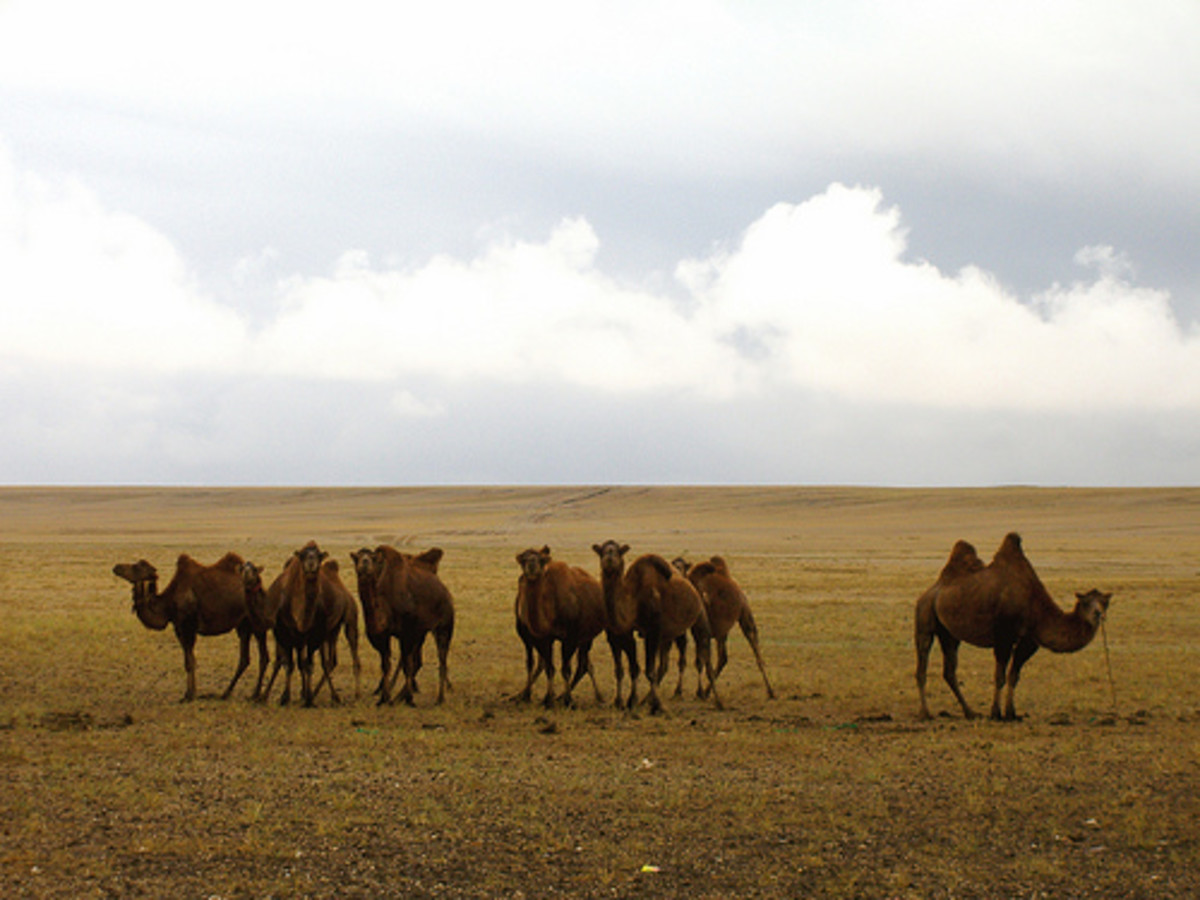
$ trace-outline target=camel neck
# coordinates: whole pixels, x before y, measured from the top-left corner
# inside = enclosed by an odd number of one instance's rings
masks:
[[[172,622],[174,609],[171,599],[168,595],[158,594],[155,583],[151,582],[148,586],[140,602],[135,601],[135,613],[144,626],[153,630],[163,630]]]
[[[1056,653],[1068,653],[1077,651],[1088,645],[1094,637],[1096,628],[1075,611],[1069,613],[1065,612],[1052,601],[1045,603],[1046,610],[1037,627],[1036,637],[1039,644]]]

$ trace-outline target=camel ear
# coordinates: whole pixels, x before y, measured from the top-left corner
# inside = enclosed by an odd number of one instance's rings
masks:
[[[620,547],[620,551],[621,555],[628,553],[630,549],[630,545],[625,544]]]
[[[547,557],[551,556],[551,551],[548,545],[543,545],[540,551],[540,555]]]
[[[597,544],[593,544],[592,547],[593,551],[598,555],[602,555],[602,549],[601,545]]]

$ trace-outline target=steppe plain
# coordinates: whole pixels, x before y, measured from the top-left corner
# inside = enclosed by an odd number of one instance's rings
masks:
[[[0,895],[7,897],[1056,897],[1195,897],[1200,890],[1200,490],[563,487],[559,488],[251,489],[0,488]],[[386,542],[405,549],[445,548],[441,574],[457,600],[458,624],[449,662],[454,690],[439,708],[427,688],[414,708],[375,706],[368,692],[379,670],[376,654],[362,641],[363,692],[356,700],[347,652],[336,676],[348,702],[309,709],[250,703],[251,671],[228,702],[217,699],[237,661],[235,636],[201,638],[196,649],[201,700],[184,705],[182,656],[171,632],[149,632],[132,616],[128,585],[111,574],[113,563],[146,557],[166,579],[181,551],[210,563],[230,549],[277,572],[286,555],[312,537],[341,561],[351,587],[349,551]],[[519,550],[548,543],[558,558],[597,571],[591,545],[611,537],[666,556],[723,554],[751,599],[778,699],[767,700],[747,645],[735,630],[721,686],[727,709],[694,699],[694,674],[661,716],[612,709],[612,660],[602,639],[593,654],[605,703],[581,688],[576,708],[547,710],[511,701],[524,677],[512,611]],[[1105,635],[1077,655],[1035,654],[1016,693],[1021,722],[965,721],[941,679],[938,650],[931,666],[931,722],[917,721],[911,608],[961,536],[987,559],[1010,529],[1021,532],[1027,553],[1060,605],[1093,586],[1114,593]],[[988,651],[964,647],[959,672],[969,699],[986,709],[993,665]]]

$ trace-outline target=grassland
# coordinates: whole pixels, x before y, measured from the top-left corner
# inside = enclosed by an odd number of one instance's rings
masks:
[[[1200,490],[955,490],[616,488],[338,490],[9,489],[0,499],[0,896],[397,897],[1192,897],[1200,894],[1200,609],[1197,604]],[[148,632],[131,614],[128,586],[111,575],[112,563],[146,557],[166,573],[182,550],[210,562],[229,549],[274,568],[309,537],[347,564],[349,550],[381,543],[446,550],[442,572],[459,608],[450,668],[455,689],[444,707],[376,708],[368,698],[310,710],[251,704],[246,681],[228,703],[214,699],[234,669],[235,637],[202,638],[197,648],[201,700],[184,706],[182,658],[172,634]],[[522,653],[511,623],[518,550],[548,542],[558,557],[596,570],[591,545],[610,536],[661,554],[724,554],[752,600],[778,699],[768,702],[745,642],[733,634],[722,712],[691,697],[669,701],[665,716],[622,713],[580,691],[578,709],[548,711],[508,701],[523,679]],[[911,631],[912,601],[934,578],[955,538],[967,538],[987,557],[1008,530],[1018,530],[1048,589],[1061,600],[1094,586],[1115,593],[1107,631],[1113,685],[1100,639],[1078,655],[1035,655],[1018,690],[1019,723],[964,722],[939,678],[930,679],[934,722],[917,722]],[[968,697],[980,707],[989,697],[991,654],[966,648],[959,669]],[[606,646],[597,647],[601,687],[611,699],[613,675]],[[364,642],[364,688],[377,676],[377,658]],[[338,685],[353,685],[344,652]]]

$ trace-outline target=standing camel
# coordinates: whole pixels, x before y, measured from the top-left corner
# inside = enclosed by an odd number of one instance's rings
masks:
[[[301,675],[301,689],[304,706],[314,706],[316,690],[328,680],[332,700],[336,705],[341,702],[332,678],[337,662],[336,640],[340,632],[344,630],[351,648],[357,695],[361,668],[357,647],[357,615],[352,598],[341,581],[337,563],[313,541],[294,552],[277,581],[281,597],[275,628],[277,643],[276,673],[281,664],[286,666],[285,686],[281,704],[289,703],[293,653]],[[322,663],[322,680],[317,686],[313,686],[313,658],[318,652]]]
[[[597,702],[603,702],[590,661],[590,650],[595,637],[605,629],[606,617],[601,585],[587,571],[552,559],[549,547],[545,546],[540,550],[528,549],[517,555],[516,560],[521,569],[516,606],[517,621],[525,628],[517,630],[538,652],[541,664],[536,670],[527,662],[527,682],[521,697],[528,699],[537,671],[545,669],[548,687],[542,704],[550,708],[555,702],[553,683],[555,675],[552,654],[554,640],[561,641],[564,691],[560,699],[564,705],[572,706],[572,690],[585,674],[590,675]],[[571,678],[571,656],[576,656],[575,678]]]
[[[619,629],[618,634],[632,633],[635,628],[643,637],[645,649],[645,668],[648,685],[648,704],[651,712],[656,713],[662,710],[658,689],[666,668],[668,651],[677,638],[690,630],[712,690],[714,705],[723,708],[715,687],[710,653],[711,633],[701,598],[693,586],[660,556],[650,554],[639,557],[626,569],[623,558],[629,547],[610,540],[592,547],[600,558],[601,581],[610,629]],[[636,675],[627,702],[631,708],[636,701]],[[617,667],[618,699],[621,679],[617,650],[614,645],[614,660]]]
[[[768,679],[759,644],[757,627],[746,596],[738,583],[732,578],[725,560],[719,556],[712,556],[710,560],[691,565],[680,557],[672,562],[698,590],[705,604],[710,626],[717,648],[717,661],[713,678],[719,677],[728,662],[727,637],[734,624],[738,625],[750,646],[763,679],[768,698],[774,699],[775,693]]]
[[[428,633],[433,632],[438,655],[439,669],[438,704],[444,702],[446,690],[450,687],[448,671],[448,654],[454,630],[455,613],[452,595],[438,576],[437,567],[443,553],[440,548],[433,548],[415,557],[382,544],[373,553],[376,573],[375,589],[367,612],[364,604],[368,633],[394,635],[400,639],[401,660],[394,679],[402,672],[406,681],[397,698],[410,705],[414,704],[413,696],[416,691],[416,676],[421,663],[422,646]],[[386,685],[379,702],[389,702],[390,689]]]
[[[976,717],[962,693],[956,674],[959,643],[993,648],[995,659],[994,694],[990,718],[1015,720],[1014,693],[1022,667],[1041,645],[1057,653],[1075,652],[1090,644],[1108,609],[1111,596],[1094,589],[1085,594],[1078,593],[1074,609],[1068,614],[1052,600],[1023,552],[1020,536],[1009,532],[989,565],[981,563],[972,544],[959,540],[935,583],[917,601],[915,614],[916,674],[922,718],[930,718],[925,689],[928,658],[935,636],[943,653],[943,676],[968,719]],[[1007,684],[1007,696],[1001,715],[1001,693]]]
[[[182,701],[193,701],[196,696],[196,685],[194,648],[197,636],[221,635],[236,629],[239,640],[239,662],[233,677],[221,697],[227,700],[249,663],[249,642],[252,634],[240,574],[241,558],[230,551],[213,566],[204,566],[186,554],[178,556],[174,576],[160,595],[157,590],[156,568],[144,559],[132,564],[116,564],[112,572],[132,584],[133,609],[143,625],[153,630],[162,630],[171,624],[183,650],[186,675],[186,689]],[[258,637],[260,670],[266,666],[266,643],[264,635]]]

